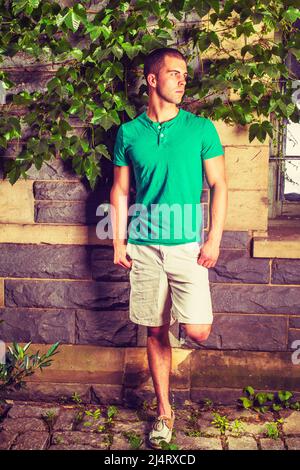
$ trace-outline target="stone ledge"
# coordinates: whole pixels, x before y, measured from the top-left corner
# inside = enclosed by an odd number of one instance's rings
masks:
[[[53,356],[51,366],[44,368],[42,371],[38,370],[31,376],[25,379],[26,382],[32,382],[43,383],[47,382],[66,383],[91,383],[122,384],[125,355],[125,348],[119,348],[101,347],[86,345],[72,345],[60,344],[56,351],[58,353]],[[35,354],[38,350],[40,355],[45,354],[50,347],[50,344],[41,344],[33,343],[28,350],[28,354]],[[12,346],[12,343],[6,343],[6,346]],[[23,347],[26,343],[18,343]]]
[[[271,220],[270,218],[269,222],[267,234],[263,235],[261,233],[254,231],[253,234],[253,258],[283,258],[300,259],[300,219],[277,219]]]
[[[62,345],[57,349],[61,352],[54,356],[51,366],[25,379],[28,389],[10,394],[6,398],[14,398],[26,397],[30,399],[56,399],[63,394],[71,394],[77,390],[86,395],[88,402],[91,398],[97,402],[106,401],[114,397],[115,402],[140,400],[144,396],[154,396],[152,382],[148,368],[146,348],[116,348],[76,345]],[[300,392],[299,383],[300,365],[292,365],[290,352],[266,352],[238,351],[193,350],[173,348],[171,383],[171,389],[177,401],[183,402],[187,400],[200,401],[207,397],[216,399],[221,403],[229,403],[241,396],[243,387],[250,385],[257,391],[291,390],[297,398]],[[30,355],[37,351],[44,354],[49,348],[49,344],[32,344],[29,350]]]
[[[3,307],[4,305],[4,278],[0,278],[0,307]]]
[[[108,239],[100,240],[96,234],[96,225],[85,226],[75,225],[45,224],[36,223],[28,224],[8,224],[1,224],[0,239],[0,243],[13,243],[48,244],[64,244],[69,245],[73,244],[80,245],[103,245],[112,246],[112,240]]]

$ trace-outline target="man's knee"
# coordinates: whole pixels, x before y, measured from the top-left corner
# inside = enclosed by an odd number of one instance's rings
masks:
[[[188,336],[194,341],[199,342],[199,343],[206,340],[208,338],[211,331],[212,325],[210,324],[186,324],[182,323],[183,326],[187,335]]]

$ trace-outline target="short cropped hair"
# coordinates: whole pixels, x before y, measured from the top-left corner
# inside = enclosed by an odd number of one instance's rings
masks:
[[[144,75],[146,82],[148,88],[148,84],[147,79],[148,74],[152,73],[158,76],[160,68],[163,66],[165,56],[176,57],[185,61],[186,62],[185,56],[179,51],[177,49],[165,47],[166,48],[159,48],[154,50],[147,55],[144,61]]]

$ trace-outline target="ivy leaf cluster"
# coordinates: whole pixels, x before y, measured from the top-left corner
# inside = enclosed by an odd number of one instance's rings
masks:
[[[33,166],[39,170],[45,162],[55,158],[71,160],[73,169],[78,176],[87,178],[93,190],[102,174],[103,159],[112,160],[113,144],[118,126],[123,122],[135,118],[147,100],[146,87],[143,82],[135,91],[131,90],[132,79],[142,77],[142,67],[145,56],[157,47],[176,47],[187,57],[189,78],[183,103],[197,114],[231,124],[249,125],[249,140],[256,138],[263,143],[268,136],[274,138],[274,120],[299,122],[300,112],[293,98],[295,77],[287,64],[287,58],[292,56],[297,61],[300,57],[300,13],[298,0],[221,0],[162,0],[150,2],[145,0],[126,1],[122,0],[66,2],[31,0],[0,0],[0,79],[8,100],[0,106],[0,149],[2,153],[13,143],[18,143],[19,152],[16,157],[5,160],[5,175],[13,185],[21,176],[27,178],[29,169]],[[14,91],[17,84],[13,82],[9,69],[11,65],[23,61],[26,72],[46,69],[49,79],[44,89]],[[199,63],[199,71],[192,67],[191,62],[196,58]],[[178,22],[185,27],[177,28]],[[190,17],[193,21],[184,23]]]

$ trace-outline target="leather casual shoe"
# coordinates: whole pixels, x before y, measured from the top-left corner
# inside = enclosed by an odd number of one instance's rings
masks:
[[[149,442],[151,446],[156,449],[161,449],[161,441],[168,443],[170,443],[172,437],[172,433],[175,419],[175,415],[173,410],[171,410],[171,418],[165,415],[161,415],[157,417],[149,434]]]

